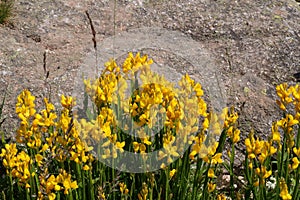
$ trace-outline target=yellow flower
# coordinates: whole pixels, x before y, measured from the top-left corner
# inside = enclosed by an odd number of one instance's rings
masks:
[[[300,158],[300,146],[298,149],[295,147],[294,146],[293,151],[297,156],[298,157]]]
[[[267,168],[263,166],[262,169],[263,179],[265,179],[272,175],[272,170],[267,171],[266,169]]]
[[[223,163],[223,161],[221,157],[222,157],[222,153],[218,153],[214,155],[211,160],[211,164],[215,164],[219,163],[219,164]]]
[[[298,83],[295,87],[294,85],[293,94],[294,98],[299,102],[300,102],[300,89]]]
[[[297,157],[295,157],[291,160],[293,161],[292,168],[292,169],[296,170],[294,169],[297,169],[300,163],[300,162]]]
[[[116,71],[117,72],[121,71],[120,70],[120,69],[117,65],[115,61],[116,60],[111,60],[105,63],[105,71],[112,72]]]
[[[134,58],[134,56],[132,52],[130,52],[124,62],[122,68],[124,73],[126,74],[130,72],[131,72],[131,75],[135,73],[138,69],[145,65],[150,65],[154,62],[150,59],[149,61],[146,55],[142,57],[140,57],[140,53],[138,52]]]
[[[127,188],[126,184],[122,182],[123,183],[119,183],[120,191],[123,195],[127,195],[129,191]]]
[[[175,141],[172,141],[172,142],[168,144],[164,143],[163,146],[163,151],[159,151],[159,157],[158,159],[160,160],[166,157],[167,157],[167,161],[168,163],[172,163],[173,161],[172,157],[178,158],[180,156],[177,151],[177,147],[175,144],[173,147],[173,142]]]
[[[203,129],[205,129],[205,130],[209,128],[209,122],[208,118],[205,118],[202,124]]]
[[[223,194],[218,194],[217,199],[218,200],[226,200],[226,196]]]
[[[49,145],[45,143],[40,151],[40,152],[44,152],[49,149]]]
[[[203,156],[203,160],[207,163],[216,164],[220,163],[219,164],[223,163],[223,160],[221,159],[222,155],[222,153],[219,153],[215,154],[215,155],[211,157],[212,156],[208,155],[204,157]]]
[[[33,123],[33,125],[46,126],[48,127],[51,126],[55,125],[55,121],[54,121],[57,117],[57,115],[56,114],[51,112],[46,112],[48,111],[45,110],[41,111],[42,115],[38,114],[35,115],[35,119]]]
[[[37,154],[36,156],[35,154],[35,159],[38,164],[39,167],[41,167],[43,163],[43,156],[41,154]]]
[[[69,111],[70,110],[64,109],[61,114],[58,125],[58,128],[61,128],[65,134],[67,132],[71,123],[72,118],[71,117]]]
[[[267,171],[267,170],[265,166],[261,166],[261,168],[256,168],[255,171],[258,176],[262,178],[263,182],[264,180],[265,179],[272,175],[272,170]]]
[[[284,84],[281,84],[277,86],[276,87],[277,94],[280,98],[281,99],[276,101],[276,103],[279,105],[280,109],[285,110],[286,110],[286,105],[292,102],[293,100],[291,96],[292,92],[293,94],[294,89],[293,87],[289,87],[289,89],[287,83],[282,83]]]
[[[284,111],[286,110],[286,107],[282,101],[278,100],[276,100],[276,102],[280,109]]]
[[[3,157],[3,161],[2,161],[5,168],[9,169],[13,168],[16,164],[16,156],[18,151],[16,147],[16,143],[12,143],[10,144],[5,144],[5,149],[1,149],[1,152],[0,157]]]
[[[263,144],[263,146],[261,150],[261,155],[260,153],[258,160],[259,158],[260,163],[263,164],[266,158],[276,153],[277,149],[271,145],[271,140],[270,142],[264,141]]]
[[[138,195],[138,199],[141,200],[146,200],[147,199],[148,191],[148,187],[146,183],[144,182],[142,185],[142,189],[140,193]]]
[[[233,106],[230,110],[230,111],[229,113],[228,108],[223,109],[223,111],[222,115],[223,115],[225,119],[224,124],[224,128],[227,128],[232,125],[235,124],[238,118],[238,113],[234,111],[234,110]]]
[[[211,178],[215,178],[214,170],[211,168],[209,168],[208,173],[208,177]]]
[[[116,149],[120,150],[120,152],[123,152],[124,151],[123,148],[125,145],[125,141],[121,142],[116,142],[115,147],[116,145]]]
[[[285,182],[286,181],[282,178],[280,181],[280,197],[284,200],[291,200],[292,198],[292,197],[289,193],[287,185]]]
[[[25,89],[21,93],[17,98],[16,111],[16,112],[21,120],[25,122],[36,113],[34,101],[35,99],[35,97],[31,95],[30,91]]]
[[[59,183],[60,181],[63,185],[64,189],[64,194],[69,194],[69,190],[71,189],[75,189],[78,188],[77,181],[71,181],[71,175],[69,174],[64,170],[63,169],[62,174],[61,172],[58,176]]]
[[[248,158],[253,159],[260,153],[261,153],[261,149],[263,148],[264,142],[265,141],[261,141],[258,139],[255,140],[253,134],[253,132],[251,132],[248,137],[248,138],[245,139],[245,142],[246,150],[248,154]]]
[[[55,200],[56,196],[56,194],[55,193],[52,193],[48,194],[48,196],[49,200]]]
[[[197,83],[196,83],[193,89],[196,93],[196,96],[199,97],[203,96],[204,92],[203,92],[201,84]]]
[[[289,128],[296,124],[300,123],[299,122],[298,120],[294,119],[293,115],[289,114],[288,115],[287,113],[286,118],[284,118],[277,122],[277,125],[285,129],[285,128]]]
[[[216,187],[216,184],[214,184],[211,182],[209,182],[208,185],[208,192],[210,193],[214,191]]]
[[[88,165],[84,165],[83,168],[83,170],[87,171],[91,169]]]
[[[240,140],[240,130],[238,129],[234,129],[234,128],[232,125],[227,131],[228,138],[229,136],[230,138],[234,145],[236,143]]]
[[[259,185],[259,180],[258,180],[254,182],[253,185],[253,186],[258,187]]]
[[[52,175],[47,179],[46,183],[46,187],[45,185],[46,189],[46,193],[49,194],[50,194],[53,189],[57,190],[56,191],[60,190],[60,185],[59,187],[58,182],[54,175]]]
[[[250,169],[253,169],[253,163],[251,161],[248,166],[249,166]]]
[[[68,97],[70,96],[65,97],[63,94],[61,97],[61,104],[64,108],[69,109],[75,105],[75,102],[73,101],[73,97]]]
[[[171,178],[175,175],[176,171],[176,169],[172,169],[174,170],[171,170],[169,176],[170,174],[170,178]]]
[[[273,123],[272,128],[272,140],[275,141],[280,142],[280,132],[278,131],[278,127],[276,123]]]
[[[109,148],[108,148],[104,150],[104,154],[102,156],[103,159],[106,159],[111,157],[111,152]]]
[[[132,144],[133,144],[133,146],[134,152],[138,152],[139,148],[139,143],[134,141]]]

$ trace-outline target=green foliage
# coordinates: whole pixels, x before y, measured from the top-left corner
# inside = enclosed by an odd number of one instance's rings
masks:
[[[1,0],[0,3],[0,24],[6,23],[8,21],[9,17],[11,17],[13,5],[14,5],[14,0]]]

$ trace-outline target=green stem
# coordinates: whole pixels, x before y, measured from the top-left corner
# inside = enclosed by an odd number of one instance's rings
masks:
[[[205,180],[203,186],[203,194],[202,199],[206,200],[207,198],[207,184],[209,179],[208,175],[208,171],[210,168],[211,164],[210,162],[205,173]]]
[[[300,145],[300,127],[298,128],[297,137],[296,137],[296,147],[299,148]],[[299,125],[300,126],[300,125]]]
[[[231,199],[234,199],[234,175],[233,171],[234,165],[234,159],[235,151],[234,144],[232,144],[232,151],[230,157],[230,193]]]
[[[196,171],[194,176],[193,187],[192,199],[196,199],[196,195],[198,188],[197,190],[198,186],[198,180],[200,176],[200,169],[202,165],[202,159],[198,159],[197,162]]]
[[[57,192],[56,199],[59,200],[60,200],[60,192]]]
[[[289,178],[288,180],[289,174],[289,167],[288,169],[289,165],[289,153],[287,153],[287,156],[285,164],[285,180],[287,180],[288,182]]]
[[[84,177],[85,176],[82,176],[81,168],[79,164],[77,162],[76,164],[76,168],[78,179],[76,180],[79,180],[81,182],[82,188],[83,189],[79,190],[81,194],[80,193],[80,197],[83,199],[81,200],[86,200],[85,184]]]
[[[168,200],[169,198],[169,193],[168,195],[169,191],[169,168],[165,170],[166,180],[165,196],[165,200]]]
[[[153,200],[153,188],[152,185],[149,191],[149,200]]]
[[[299,187],[300,173],[300,166],[298,166],[296,173],[296,179],[295,177],[296,182],[293,192],[292,199],[299,199],[298,195],[299,191]],[[297,136],[296,141],[296,148],[299,148],[300,144],[300,128],[298,128]]]
[[[282,177],[282,173],[284,165],[284,155],[286,148],[286,136],[284,136],[284,138],[282,148],[280,152],[281,156],[280,160],[279,173],[278,172],[279,178]],[[284,135],[286,134],[285,132]]]
[[[130,191],[130,199],[134,198],[133,197],[133,193],[135,189],[134,185],[135,187],[135,174],[131,174],[130,176],[132,176],[132,181],[133,179]]]
[[[91,171],[86,172],[88,173],[89,179],[89,185],[90,199],[93,200],[95,199],[94,191],[94,187],[93,182],[92,175]]]
[[[300,167],[297,168],[296,179],[295,178],[296,182],[293,192],[292,200],[293,199],[299,199],[299,194],[298,196],[299,192],[299,187],[300,173]]]
[[[69,194],[67,195],[67,199],[69,200],[73,200],[72,189],[69,189]]]
[[[25,188],[26,198],[28,200],[32,199],[30,198],[30,194],[28,193],[30,193],[29,188]]]
[[[112,172],[111,170],[112,176],[113,184],[115,184],[115,176],[114,163],[114,159],[112,159],[112,166],[114,167],[111,168]],[[115,194],[117,193],[113,192],[113,199],[117,199],[116,198]]]
[[[9,173],[10,187],[10,199],[14,200],[12,199],[14,199],[13,194],[14,194],[13,189],[13,183],[11,171],[10,169]]]
[[[276,162],[278,171],[278,176],[276,176],[276,184],[277,182],[276,186],[275,191],[276,189],[276,196],[279,197],[280,191],[280,183],[279,185],[281,174],[280,176],[281,172],[280,169],[282,161],[281,159],[282,155],[281,157],[282,152],[280,149],[277,154],[277,164]]]

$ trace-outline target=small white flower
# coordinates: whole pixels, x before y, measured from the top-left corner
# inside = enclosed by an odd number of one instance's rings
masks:
[[[269,181],[266,182],[266,187],[269,189],[274,189],[276,186],[276,181],[275,177],[271,176],[269,180]]]

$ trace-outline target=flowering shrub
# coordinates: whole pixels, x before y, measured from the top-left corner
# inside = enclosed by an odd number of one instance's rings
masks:
[[[20,124],[16,134],[15,142],[3,146],[0,156],[4,170],[3,175],[6,185],[2,185],[2,198],[17,199],[21,198],[32,199],[137,199],[141,200],[152,199],[224,199],[229,196],[233,199],[293,199],[299,199],[299,180],[300,136],[299,132],[300,90],[298,85],[289,87],[285,84],[277,86],[278,104],[284,113],[284,117],[273,124],[268,140],[262,140],[252,131],[244,142],[245,146],[244,176],[240,180],[234,172],[235,145],[240,142],[240,131],[237,124],[238,114],[232,109],[224,108],[221,114],[208,109],[202,97],[204,93],[200,84],[191,79],[188,75],[184,75],[176,87],[164,78],[150,71],[152,61],[145,56],[129,54],[122,66],[118,66],[114,60],[107,62],[101,76],[95,80],[85,80],[86,95],[85,104],[90,97],[95,107],[86,110],[86,118],[80,119],[74,108],[76,104],[72,97],[61,95],[61,108],[59,112],[48,99],[44,99],[45,108],[38,112],[35,107],[35,98],[28,90],[24,90],[17,98],[16,111],[20,120]],[[221,178],[226,170],[229,174],[229,187],[223,187]],[[225,146],[229,148],[228,154],[229,160],[224,159]],[[289,107],[293,107],[293,114],[287,111]],[[236,184],[242,186],[237,189]]]

